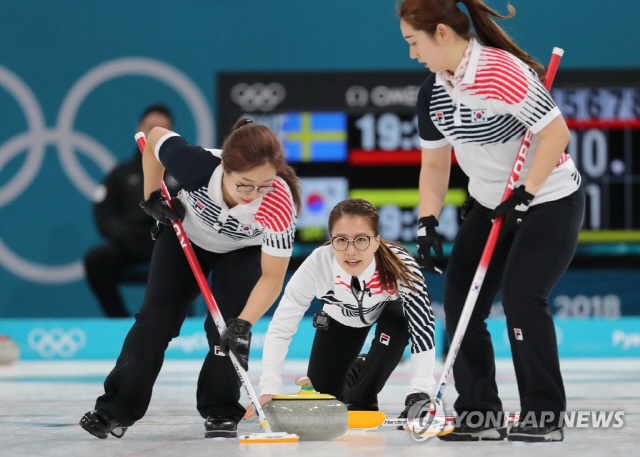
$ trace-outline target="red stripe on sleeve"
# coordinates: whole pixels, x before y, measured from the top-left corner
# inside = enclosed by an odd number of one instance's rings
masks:
[[[263,227],[268,228],[276,232],[280,232],[284,231],[291,226],[294,214],[292,197],[286,186],[278,176],[274,182],[276,189],[263,197],[263,200],[256,215],[255,220],[260,223]]]
[[[527,93],[528,87],[527,78],[525,72],[513,59],[509,54],[502,50],[490,48],[486,48],[482,57],[476,74],[475,83],[467,87],[466,90],[472,91],[474,95],[481,95],[485,99],[494,99],[501,100],[509,104],[516,104],[523,101]]]

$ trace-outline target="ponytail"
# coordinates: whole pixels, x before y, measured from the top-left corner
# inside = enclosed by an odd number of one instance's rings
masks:
[[[514,17],[516,13],[515,8],[508,2],[509,15],[505,16],[501,15],[489,7],[481,0],[458,0],[466,6],[475,30],[481,42],[488,46],[504,50],[515,56],[535,70],[541,80],[544,78],[545,71],[545,67],[517,45],[501,27],[493,20],[491,16],[501,19],[510,19]]]
[[[375,254],[376,261],[380,278],[382,288],[392,294],[398,291],[398,282],[403,283],[412,291],[417,292],[414,282],[424,280],[411,270],[408,265],[397,256],[388,245],[393,245],[405,251],[404,247],[396,243],[381,238],[379,247]]]

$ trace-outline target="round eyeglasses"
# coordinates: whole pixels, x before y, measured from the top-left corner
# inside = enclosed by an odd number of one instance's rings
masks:
[[[375,236],[358,236],[351,240],[345,237],[340,236],[331,238],[331,243],[333,247],[336,251],[345,251],[349,248],[349,244],[352,243],[356,250],[362,251],[366,250],[370,246],[370,242],[371,238],[375,238]]]
[[[246,194],[252,193],[255,188],[259,194],[268,194],[276,189],[276,185],[266,186],[257,186],[240,184],[236,184],[237,190],[239,193]]]

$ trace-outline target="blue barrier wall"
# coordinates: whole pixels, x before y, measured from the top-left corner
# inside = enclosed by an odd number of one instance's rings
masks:
[[[320,2],[201,0],[126,1],[4,0],[0,17],[0,42],[2,46],[0,76],[0,316],[100,316],[99,308],[84,281],[80,258],[99,238],[92,220],[90,198],[94,186],[114,164],[136,152],[132,137],[140,111],[151,102],[164,101],[174,109],[177,130],[194,143],[217,145],[223,136],[215,130],[215,75],[221,71],[266,70],[270,71],[307,70],[418,69],[418,65],[409,59],[407,44],[401,38],[392,0],[328,0]],[[519,14],[504,27],[527,50],[545,62],[553,45],[566,49],[563,68],[640,68],[640,52],[631,44],[630,31],[635,30],[640,6],[636,0],[619,0],[603,14],[580,0],[511,0]],[[140,302],[142,288],[131,288],[128,302]],[[505,13],[506,0],[488,0],[491,6]]]
[[[124,338],[132,325],[133,319],[108,320],[104,319],[26,319],[12,320],[0,320],[0,334],[7,334],[20,345],[22,360],[66,360],[89,359],[115,359],[119,354]],[[560,357],[640,357],[640,318],[623,318],[614,320],[598,319],[557,319],[555,323]],[[166,353],[166,359],[203,359],[208,349],[202,318],[188,318],[182,328],[180,336],[171,342]],[[315,330],[312,326],[310,318],[303,318],[298,330],[291,343],[287,357],[291,359],[308,359]],[[492,338],[496,357],[511,357],[505,319],[492,318],[487,321]],[[251,355],[252,359],[261,359],[265,334],[268,326],[268,319],[262,319],[253,328]],[[437,320],[436,336],[438,354],[441,355],[442,327],[441,322]],[[367,348],[370,341],[364,344]]]

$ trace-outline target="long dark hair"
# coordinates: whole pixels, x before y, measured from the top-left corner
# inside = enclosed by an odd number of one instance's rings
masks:
[[[294,170],[286,163],[282,145],[276,134],[264,125],[256,124],[247,118],[241,118],[234,126],[222,145],[222,158],[226,172],[242,172],[267,163],[273,165],[278,176],[282,178],[289,186],[295,204],[299,211],[301,204],[301,197],[299,180]]]
[[[404,250],[406,249],[399,244],[380,238],[380,244],[375,256],[377,266],[382,288],[386,290],[390,293],[395,293],[398,289],[398,280],[414,291],[413,281],[422,279],[412,272],[406,264],[390,249],[388,245],[394,245]],[[369,223],[373,231],[375,236],[379,236],[379,215],[378,211],[371,203],[366,200],[358,198],[351,198],[338,203],[332,210],[329,217],[328,226],[330,235],[335,224],[342,216],[356,216],[365,218]]]
[[[519,47],[495,21],[492,17],[500,19],[509,19],[515,16],[515,8],[508,2],[509,15],[505,16],[501,15],[489,7],[481,0],[403,0],[398,6],[398,16],[417,30],[423,30],[433,37],[438,24],[444,24],[450,27],[459,35],[467,39],[471,38],[470,24],[469,17],[458,7],[457,2],[463,3],[466,7],[478,37],[484,45],[504,50],[517,57],[536,71],[541,79],[544,77],[545,69],[543,65]]]

